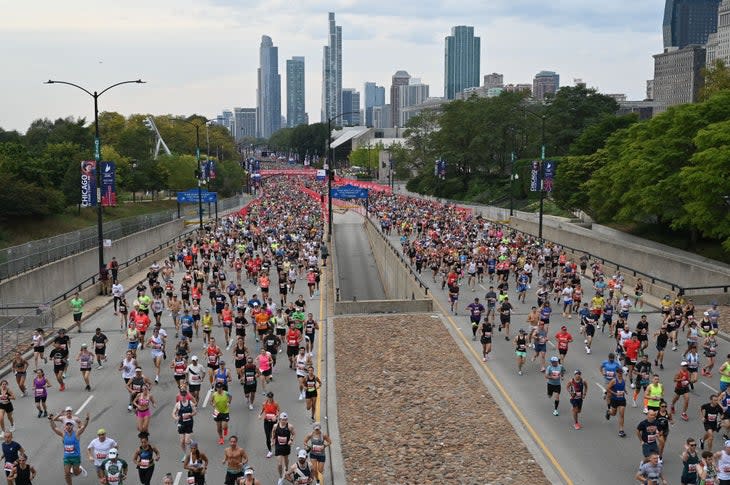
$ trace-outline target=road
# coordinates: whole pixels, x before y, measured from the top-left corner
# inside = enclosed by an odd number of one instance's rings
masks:
[[[66,392],[59,393],[55,378],[50,377],[54,387],[49,390],[48,408],[56,414],[66,406],[91,415],[91,424],[80,440],[83,450],[94,437],[98,428],[105,428],[109,436],[119,442],[120,458],[130,461],[138,442],[135,417],[126,410],[128,395],[116,367],[127,348],[110,304],[84,321],[82,334],[71,330],[71,357],[75,358],[81,343],[90,341],[94,328],[100,327],[110,340],[107,352],[110,361],[102,370],[92,369],[92,392],[84,391],[77,363],[70,362]],[[163,327],[168,331],[168,359],[164,362],[160,383],[151,389],[158,403],[151,420],[151,442],[160,449],[162,457],[155,470],[153,483],[160,483],[165,472],[172,472],[176,485],[187,483],[180,461],[181,453],[175,422],[170,417],[177,389],[169,366],[174,352],[174,332],[168,312],[163,312]],[[61,439],[53,434],[46,419],[38,419],[32,396],[15,400],[16,440],[27,449],[31,462],[38,470],[37,485],[53,485],[63,483]],[[267,459],[262,420],[256,419],[263,399],[260,383],[254,410],[250,411],[244,404],[242,387],[236,380],[231,351],[224,349],[223,329],[215,325],[213,334],[224,352],[226,362],[234,373],[234,380],[230,387],[233,398],[231,408],[230,435],[238,435],[240,445],[248,452],[250,465],[255,468],[257,477],[265,484],[277,483],[275,458]],[[302,438],[313,429],[303,401],[298,401],[298,389],[293,370],[289,369],[285,350],[277,356],[279,360],[274,372],[274,381],[269,386],[282,410],[288,413],[290,422],[296,430],[296,446],[302,446]],[[199,443],[200,450],[208,455],[210,462],[206,483],[223,484],[225,469],[221,463],[224,447],[216,444],[217,436],[209,402],[205,402],[195,419],[194,439]],[[307,309],[323,322],[324,306],[318,295],[313,299],[307,298]],[[150,352],[140,351],[139,360],[146,376],[155,377]],[[193,338],[192,352],[202,359],[204,354],[202,338]],[[321,368],[321,331],[314,357],[316,372]],[[75,478],[73,483],[86,484],[98,483],[95,477]],[[256,349],[253,333],[249,327],[246,342],[249,349]],[[304,282],[299,279],[292,301],[301,293],[306,293]],[[258,290],[244,280],[244,287],[248,296]],[[138,483],[136,470],[131,469],[129,483]],[[52,365],[43,365],[47,376],[52,376]],[[203,309],[211,306],[206,293],[202,303]],[[206,383],[201,390],[201,401],[205,398],[208,388]],[[93,471],[93,465],[84,458],[82,465]],[[131,305],[135,295],[129,291],[126,298]],[[177,272],[175,283],[179,287],[181,273]],[[14,379],[10,378],[12,389],[17,390]],[[296,449],[289,460],[295,461]],[[272,297],[279,297],[275,289]]]
[[[606,406],[602,398],[602,388],[605,384],[599,370],[600,364],[615,347],[615,341],[599,332],[594,340],[591,356],[584,352],[583,338],[578,334],[578,321],[575,316],[569,320],[561,317],[556,309],[551,320],[550,337],[554,336],[562,324],[566,324],[574,338],[566,359],[566,378],[572,377],[574,369],[579,369],[589,384],[588,395],[580,421],[584,429],[574,430],[567,393],[563,388],[558,417],[552,416],[553,402],[546,395],[546,382],[538,361],[530,363],[531,351],[522,377],[517,374],[513,343],[505,341],[501,333],[494,333],[492,357],[487,363],[481,362],[482,351],[479,342],[472,341],[471,326],[465,307],[477,296],[482,302],[489,285],[488,278],[472,292],[463,282],[461,286],[458,314],[449,313],[447,293],[440,289],[440,279],[434,284],[429,270],[420,277],[429,286],[436,301],[436,309],[446,315],[450,326],[456,329],[461,340],[473,350],[466,354],[473,362],[484,368],[524,417],[522,425],[533,429],[532,436],[549,460],[553,458],[568,478],[565,482],[577,484],[630,483],[642,457],[640,443],[635,433],[636,425],[645,417],[641,407],[632,408],[630,399],[625,415],[626,438],[619,438],[616,417],[607,422],[604,416]],[[690,395],[689,422],[684,422],[677,414],[668,439],[664,454],[665,474],[670,483],[678,483],[682,468],[680,457],[687,437],[698,439],[703,435],[702,423],[699,418],[699,408],[719,386],[718,369],[724,355],[730,353],[730,343],[719,338],[718,360],[713,378],[702,378]],[[686,341],[682,335],[680,351],[673,352],[668,347],[664,362],[665,370],[653,369],[660,375],[665,391],[665,398],[670,402],[673,395],[673,377],[679,367]],[[512,316],[511,336],[515,335],[519,328],[529,329],[525,317],[531,306],[536,304],[534,294],[529,292],[526,304],[517,303],[514,281],[510,281],[509,297],[516,309]],[[652,307],[646,309],[651,332],[657,331],[660,325],[660,315]],[[628,321],[633,327],[642,312],[632,311]],[[716,434],[713,451],[719,450],[723,440],[720,434]],[[393,232],[389,239],[396,247],[400,247],[399,237]],[[552,343],[548,348],[547,356],[558,354]],[[656,351],[650,341],[649,351],[650,359],[654,358]],[[590,279],[583,286],[590,288]],[[680,413],[680,401],[677,407]]]
[[[334,236],[333,240],[337,253],[337,270],[339,278],[340,299],[346,301],[355,299],[360,300],[380,300],[386,298],[383,286],[363,225],[363,217],[351,210],[343,214],[334,214]]]

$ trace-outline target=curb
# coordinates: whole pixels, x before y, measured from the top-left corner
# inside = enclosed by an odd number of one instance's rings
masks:
[[[332,484],[337,485],[347,485],[344,467],[344,462],[342,452],[337,409],[336,379],[335,360],[334,323],[334,317],[328,317],[326,328],[326,345],[327,349],[326,370],[326,382],[327,403],[326,410],[327,414],[325,417],[327,430],[333,444],[330,448],[330,459],[328,465]]]

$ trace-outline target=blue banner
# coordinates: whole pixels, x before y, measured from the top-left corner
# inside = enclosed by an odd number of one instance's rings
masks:
[[[200,201],[205,203],[210,202],[217,202],[217,192],[210,192],[206,190],[201,190],[199,198],[199,191],[197,188],[193,188],[186,191],[181,192],[177,192],[177,203],[198,203],[200,198]]]
[[[368,189],[363,188],[348,184],[335,188],[331,189],[331,194],[332,198],[343,199],[368,199]]]
[[[117,206],[117,197],[115,184],[116,172],[116,167],[115,162],[101,162],[101,175],[102,197],[101,195],[102,206]]]
[[[96,171],[96,160],[88,160],[80,162],[81,175],[80,179],[81,183],[81,207],[91,207],[96,206],[97,198]]]
[[[547,160],[543,164],[543,190],[547,192],[551,192],[553,187],[553,181],[555,173],[555,162]]]

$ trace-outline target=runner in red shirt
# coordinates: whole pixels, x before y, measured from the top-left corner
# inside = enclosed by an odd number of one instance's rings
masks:
[[[140,349],[144,349],[145,338],[145,334],[151,322],[149,317],[147,314],[137,311],[139,312],[135,312],[134,321],[136,329],[139,335]]]
[[[289,359],[290,364],[290,368],[294,368],[294,362],[296,357],[299,352],[299,345],[302,335],[300,331],[291,323],[289,329],[286,334],[287,350],[287,355]]]
[[[624,365],[628,370],[627,381],[631,382],[631,387],[635,388],[633,376],[634,367],[638,358],[638,352],[642,343],[638,339],[638,334],[634,332],[629,340],[626,340],[623,345],[625,354]]]
[[[213,385],[214,375],[219,366],[220,357],[224,354],[223,353],[219,346],[215,343],[215,338],[210,336],[209,340],[209,344],[206,348],[206,355],[207,365],[210,370],[209,375],[209,381],[212,388]]]
[[[563,325],[560,330],[555,336],[557,343],[557,347],[560,357],[560,363],[565,365],[565,358],[568,351],[569,344],[574,340],[572,336],[567,330],[567,326]]]

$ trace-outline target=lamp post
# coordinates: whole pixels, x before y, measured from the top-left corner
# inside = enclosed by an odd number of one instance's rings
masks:
[[[520,177],[514,173],[515,157],[515,152],[513,151],[510,155],[510,183],[509,187],[510,193],[510,206],[509,210],[510,216],[514,216],[514,181]]]
[[[115,87],[125,84],[130,84],[134,83],[139,84],[146,83],[139,78],[138,80],[123,81],[110,85],[99,92],[95,91],[93,93],[82,86],[70,82],[54,80],[48,80],[44,84],[62,84],[74,87],[84,92],[93,98],[94,102],[94,114],[95,132],[94,149],[96,173],[97,207],[98,252],[98,256],[99,270],[105,266],[104,260],[103,237],[102,198],[101,177],[101,169],[100,165],[101,159],[101,145],[98,116],[98,98],[106,92]]]
[[[203,231],[203,218],[202,195],[202,184],[207,182],[208,179],[204,177],[204,171],[200,164],[200,150],[199,129],[204,123],[207,131],[207,124],[214,120],[201,117],[195,117],[194,119],[202,119],[202,124],[197,123],[184,119],[178,120],[191,125],[195,128],[196,138],[196,160],[197,168],[195,172],[195,175],[198,181],[198,196],[199,230]],[[210,157],[207,152],[207,157]]]
[[[330,157],[330,149],[331,123],[343,116],[358,113],[351,111],[341,113],[327,119],[327,129],[328,127],[327,136],[326,156],[327,164],[326,171],[327,177],[327,186],[328,194],[327,192],[328,204],[328,241],[331,241],[333,216],[332,211],[332,201],[331,192],[332,180],[334,176],[334,172],[333,161]]]

